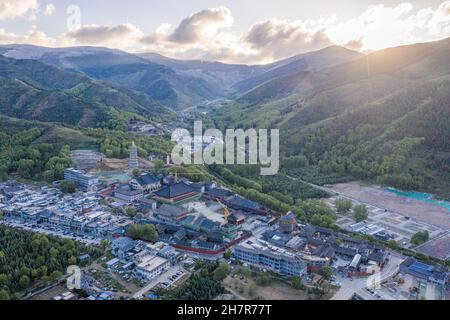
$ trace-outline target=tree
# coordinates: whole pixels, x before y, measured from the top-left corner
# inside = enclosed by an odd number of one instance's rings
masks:
[[[4,290],[0,290],[0,301],[6,301],[10,300],[10,297],[8,291]]]
[[[131,217],[132,218],[136,216],[136,211],[134,207],[130,206],[128,208],[127,206],[126,212],[127,216]]]
[[[141,172],[140,170],[136,168],[137,169],[134,169],[132,173],[133,177],[138,178],[139,176],[140,178]]]
[[[351,209],[353,204],[352,205],[352,201],[350,200],[339,198],[340,199],[336,199],[335,203],[338,213],[344,215],[348,213]]]
[[[153,161],[154,167],[154,172],[156,173],[160,173],[161,171],[164,167],[164,162],[160,159],[156,159]]]
[[[149,224],[142,226],[136,224],[132,224],[129,228],[127,232],[128,236],[135,240],[141,239],[142,240],[151,242],[155,242],[157,241],[159,236],[155,226],[151,224]]]
[[[265,273],[264,273],[257,278],[256,282],[258,286],[268,286],[272,283],[273,279],[272,278],[269,274]]]
[[[391,240],[389,241],[388,241],[387,245],[390,249],[395,250],[399,248],[399,247],[396,241],[395,240]]]
[[[27,289],[30,284],[30,279],[27,275],[23,275],[20,277],[19,284],[22,289]]]
[[[293,277],[292,282],[293,287],[298,290],[304,290],[305,286],[304,287],[303,281],[301,277]]]
[[[411,239],[411,243],[415,245],[419,245],[424,243],[428,241],[429,239],[429,232],[427,231],[419,232],[415,233]]]
[[[232,253],[229,249],[228,251],[224,253],[223,258],[224,256],[224,259],[228,260],[232,258]]]
[[[252,274],[252,271],[248,268],[243,268],[242,270],[241,268],[241,273],[244,277],[247,282],[248,278],[250,278]]]
[[[9,279],[7,275],[5,274],[0,274],[0,287],[7,286],[9,285]]]
[[[230,271],[230,267],[226,262],[222,261],[219,265],[214,272],[214,279],[217,281],[223,281],[228,275]]]
[[[159,236],[157,231],[155,225],[151,224],[147,224],[142,227],[142,239],[146,241],[152,242],[156,242],[157,241]]]
[[[71,256],[68,260],[68,264],[71,265],[76,265],[77,263],[77,258],[75,256]]]
[[[102,239],[100,243],[100,245],[103,249],[107,249],[105,248],[109,245],[109,241],[104,239]]]
[[[361,222],[367,219],[368,217],[368,210],[366,206],[364,205],[357,205],[359,206],[355,206],[353,209],[354,218],[356,222]]]
[[[51,281],[54,282],[58,281],[63,275],[61,271],[55,271],[51,273],[50,278]]]
[[[333,272],[333,270],[330,266],[326,266],[322,268],[321,271],[322,276],[327,280],[330,280]]]
[[[253,298],[254,297],[256,296],[257,288],[256,284],[254,283],[250,284],[250,285],[248,289],[248,292],[249,296]]]
[[[73,181],[67,180],[61,181],[60,188],[63,193],[72,194],[76,192],[76,183]]]
[[[20,159],[18,163],[18,170],[17,170],[20,177],[27,179],[32,178],[32,174],[33,170],[35,164],[33,160],[27,159]]]

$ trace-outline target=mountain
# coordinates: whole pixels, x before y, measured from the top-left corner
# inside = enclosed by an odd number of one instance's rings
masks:
[[[264,72],[257,75],[241,81],[233,85],[233,89],[237,92],[244,93],[269,81],[282,77],[287,77],[299,73],[319,71],[327,68],[360,58],[364,55],[363,54],[338,46],[332,46],[320,50],[299,55],[264,66]]]
[[[233,88],[235,84],[247,79],[258,76],[266,71],[266,66],[254,66],[238,64],[226,64],[218,62],[214,62],[197,60],[179,60],[173,59],[154,53],[144,53],[138,55],[141,57],[154,63],[167,66],[171,68],[181,75],[202,79],[214,87],[216,91],[220,92],[224,95],[229,96],[236,92]]]
[[[50,122],[56,122],[84,126],[101,126],[113,122],[120,122],[127,118],[141,116],[151,120],[158,121],[167,117],[171,117],[172,113],[146,95],[127,89],[120,88],[101,81],[95,81],[82,74],[59,69],[34,60],[17,60],[0,56],[0,86],[2,94],[0,98],[0,113],[13,117]]]
[[[361,58],[319,70],[302,71],[269,81],[251,90],[229,105],[222,108],[213,115],[219,127],[280,127],[283,158],[302,158],[308,165],[285,169],[290,173],[318,183],[331,183],[344,180],[361,179],[376,180],[381,183],[405,189],[422,189],[450,198],[450,92],[450,38],[441,41],[397,47],[375,52]]]
[[[293,74],[297,72],[319,70],[348,61],[360,58],[363,54],[338,46],[333,46],[318,51],[302,54],[267,65],[250,65],[228,64],[214,62],[195,60],[179,60],[171,59],[155,53],[148,53],[140,54],[139,56],[155,63],[167,66],[179,73],[203,79],[228,96],[232,95],[241,94],[258,86],[268,81],[281,77]]]
[[[220,96],[220,92],[215,89],[205,80],[195,77],[177,73],[169,67],[151,62],[148,60],[122,51],[105,48],[91,47],[58,48],[54,49],[24,45],[11,45],[7,46],[0,46],[0,53],[7,57],[19,59],[33,59],[66,70],[79,72],[95,79],[107,81],[119,86],[124,87],[147,94],[148,96],[162,104],[175,109],[182,109],[207,100],[212,100]]]

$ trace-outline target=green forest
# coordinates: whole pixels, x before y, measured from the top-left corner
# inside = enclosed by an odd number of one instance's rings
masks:
[[[93,259],[102,254],[98,249],[86,246],[69,239],[62,239],[6,227],[0,225],[0,300],[18,299],[28,292],[35,288],[44,286],[61,278],[65,274],[67,266],[77,264],[79,256],[88,253]]]

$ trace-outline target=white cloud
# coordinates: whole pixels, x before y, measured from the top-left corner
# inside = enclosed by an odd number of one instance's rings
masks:
[[[54,14],[56,10],[56,8],[54,4],[46,4],[44,11],[44,15],[46,16],[50,16]]]
[[[40,46],[53,47],[57,44],[57,40],[48,36],[43,32],[38,30],[36,26],[32,26],[24,35],[19,35],[5,31],[4,29],[0,29],[0,44],[9,44],[13,43],[20,44],[30,44]]]
[[[137,41],[144,36],[143,32],[133,25],[128,23],[114,26],[84,25],[63,35],[60,41],[67,45],[99,45],[117,48],[126,49],[132,46],[136,45]]]
[[[282,21],[275,19],[265,21],[254,24],[243,36],[241,41],[248,43],[251,47],[259,52],[261,59],[268,60],[274,60],[295,55],[302,51],[311,51],[320,49],[333,44],[327,34],[323,25],[310,22],[305,22],[295,21],[297,22]]]
[[[419,9],[406,2],[395,6],[377,5],[371,6],[354,18],[344,21],[333,15],[316,19],[288,21],[273,18],[257,22],[243,32],[233,30],[234,19],[230,10],[225,7],[209,8],[193,14],[181,20],[178,25],[162,24],[153,32],[146,35],[138,28],[132,24],[128,23],[113,26],[85,25],[63,34],[56,40],[47,36],[36,28],[32,28],[27,34],[19,36],[0,29],[0,42],[7,43],[28,41],[32,43],[45,43],[52,46],[89,45],[105,46],[133,51],[152,51],[174,58],[216,60],[235,63],[264,63],[289,57],[300,53],[319,49],[335,44],[362,51],[375,50],[393,46],[435,40],[450,36],[450,0],[446,0],[438,6]],[[37,0],[0,0],[0,19],[24,16],[40,11]],[[54,12],[54,5],[48,4],[42,12],[48,14]]]
[[[437,8],[427,8],[416,11],[411,3],[403,3],[393,7],[389,7],[382,5],[376,5],[370,7],[358,17],[339,24],[328,26],[328,33],[331,39],[337,43],[342,44],[353,41],[361,38],[362,50],[376,50],[399,45],[408,44],[425,41],[435,40],[450,36],[450,14],[447,13],[450,6],[450,1],[445,1]]]
[[[38,9],[39,4],[38,4],[37,0],[0,0],[0,20],[4,20],[11,19],[18,17],[22,17],[31,12]]]
[[[163,24],[152,34],[143,39],[145,45],[144,49],[161,53],[175,58],[196,59],[217,59],[224,62],[261,63],[289,57],[300,53],[319,49],[335,44],[345,46],[351,49],[364,51],[381,49],[387,47],[424,41],[434,40],[450,36],[450,0],[446,0],[438,7],[418,10],[410,3],[402,3],[396,6],[375,5],[369,7],[357,17],[346,21],[339,21],[335,15],[317,19],[289,21],[276,19],[270,19],[253,24],[245,33],[235,33],[231,29],[234,20],[229,9],[222,7],[200,11],[182,20],[180,24],[174,28],[167,24]]]

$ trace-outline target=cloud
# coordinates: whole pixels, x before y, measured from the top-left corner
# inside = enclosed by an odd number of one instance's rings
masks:
[[[219,29],[232,26],[234,20],[229,9],[225,7],[219,7],[204,10],[194,14],[187,18],[185,18],[168,38],[169,41],[179,43],[194,43],[202,40],[204,37],[213,36],[217,33]]]
[[[20,44],[30,44],[40,46],[53,47],[57,44],[57,40],[48,36],[42,31],[38,30],[36,26],[32,26],[24,35],[18,35],[14,33],[10,33],[3,29],[0,29],[0,44],[9,44],[13,43]]]
[[[294,55],[300,52],[317,50],[333,44],[327,34],[323,25],[309,22],[308,23],[283,21],[275,19],[269,20],[257,23],[250,28],[242,37],[242,42],[246,43],[259,52],[262,59],[270,59],[274,60]]]
[[[304,52],[320,49],[334,44],[341,45],[354,50],[367,51],[376,50],[392,46],[435,40],[450,36],[450,0],[442,2],[438,7],[430,7],[418,10],[410,3],[405,2],[395,6],[375,5],[369,7],[355,18],[340,22],[335,15],[316,19],[288,21],[274,18],[254,23],[247,31],[240,33],[230,31],[234,20],[229,9],[222,7],[200,11],[182,20],[180,24],[173,29],[171,25],[163,24],[152,34],[141,41],[146,45],[144,49],[161,53],[175,58],[192,59],[215,59],[225,62],[262,63],[285,58]]]
[[[56,40],[49,37],[34,27],[22,36],[10,33],[5,30],[0,30],[0,42],[5,43],[19,42],[46,43],[53,46],[89,45],[104,46],[138,52],[148,51],[155,52],[174,58],[185,59],[215,60],[231,63],[244,63],[253,64],[270,62],[313,50],[318,50],[331,45],[341,45],[354,50],[367,51],[382,49],[387,47],[441,39],[450,36],[450,0],[445,0],[438,6],[419,9],[407,2],[392,6],[387,6],[382,4],[370,6],[352,19],[343,20],[333,14],[316,19],[298,20],[282,20],[274,18],[256,22],[244,31],[233,30],[234,19],[230,10],[223,6],[202,10],[185,17],[176,26],[164,22],[155,30],[146,34],[134,25],[129,23],[110,26],[100,25],[85,25],[61,35]],[[48,3],[44,9],[40,10],[37,0],[0,0],[0,20],[20,16],[25,16],[39,12],[49,14],[54,13],[54,6]]]
[[[47,4],[45,7],[44,11],[44,15],[46,16],[50,16],[54,14],[56,10],[56,9],[55,5],[51,4]]]
[[[4,20],[11,19],[18,17],[22,17],[34,10],[37,10],[39,6],[37,0],[0,0],[0,20]]]
[[[99,45],[125,49],[136,44],[136,42],[144,36],[143,32],[133,25],[128,23],[114,26],[84,25],[63,35],[61,41],[66,44],[77,45]]]
[[[354,44],[357,39],[360,42],[362,51],[377,50],[389,47],[439,39],[450,36],[450,1],[444,1],[438,8],[427,8],[416,10],[411,3],[402,3],[396,6],[391,7],[380,4],[380,5],[371,6],[357,17],[344,22],[328,26],[327,33],[333,41],[339,44],[343,44],[347,43]]]

